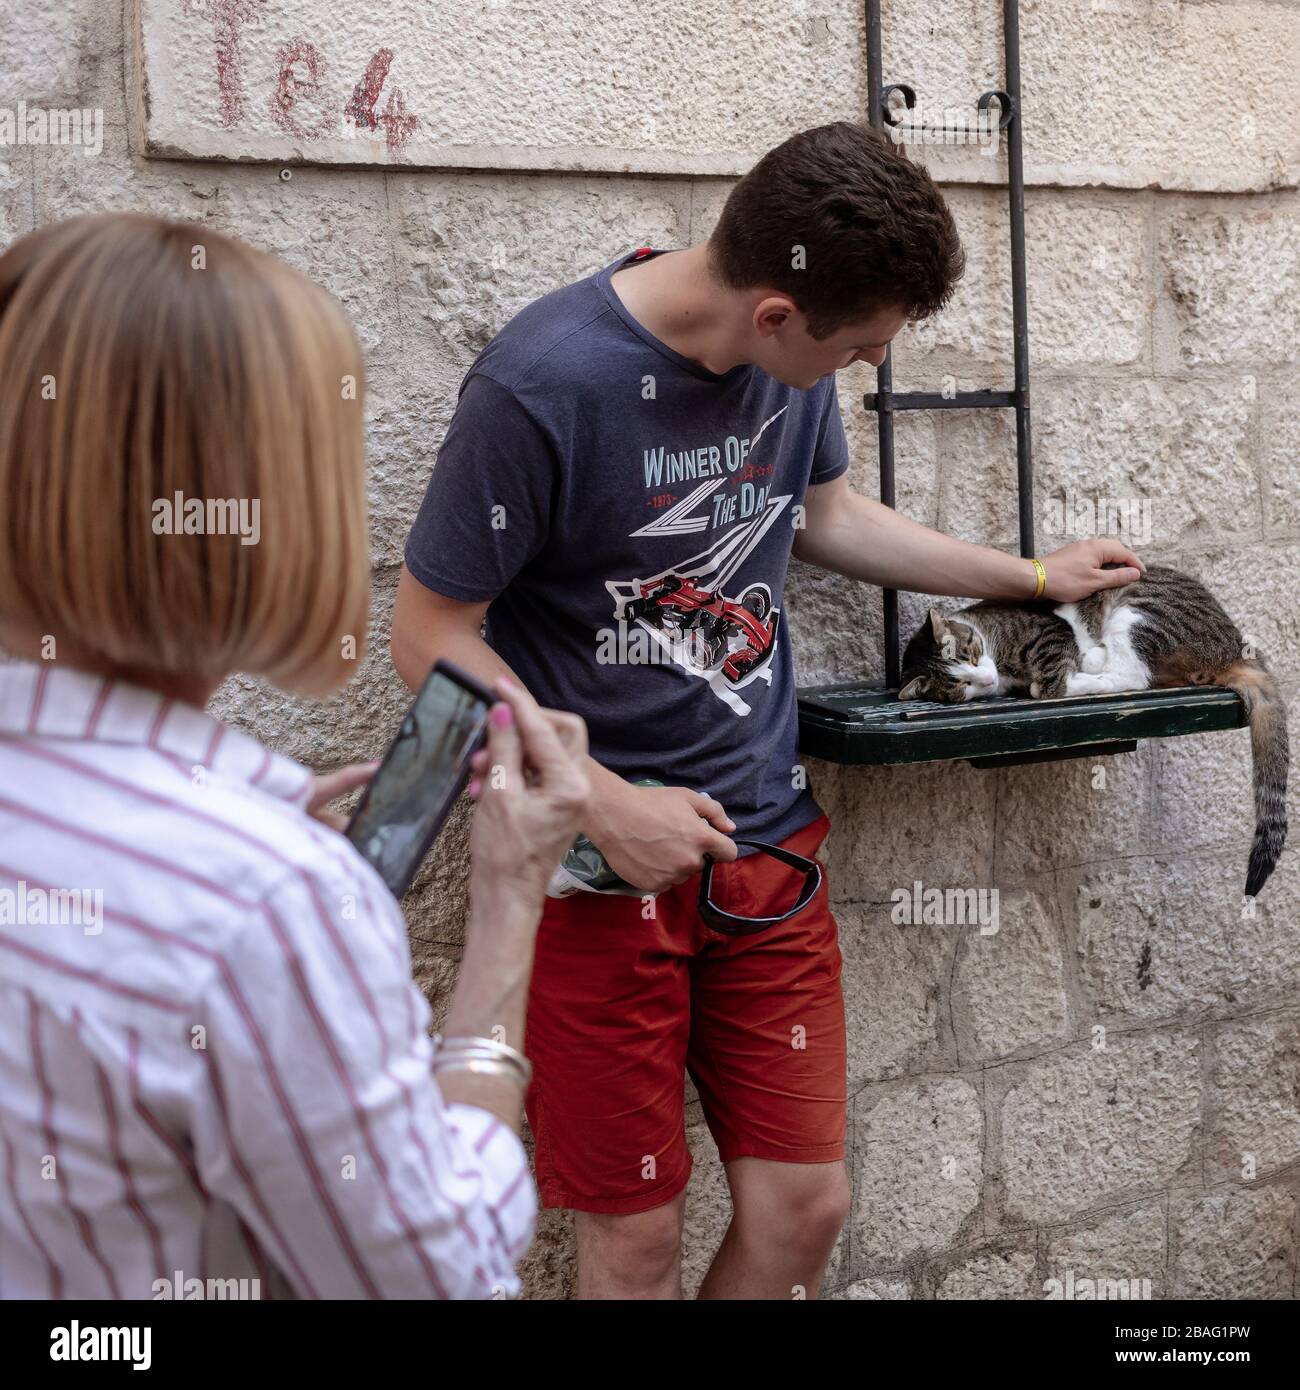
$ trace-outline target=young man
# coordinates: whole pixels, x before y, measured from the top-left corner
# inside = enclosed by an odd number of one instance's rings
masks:
[[[722,935],[700,919],[695,900],[705,855],[717,860],[715,899],[752,918],[789,907],[799,875],[766,855],[738,854],[732,835],[781,845],[811,858],[829,828],[798,770],[796,693],[781,593],[790,554],[871,584],[968,597],[1032,598],[1038,581],[1032,561],[942,536],[851,490],[834,374],[857,360],[877,365],[902,325],[936,312],[949,298],[964,262],[951,216],[929,176],[882,136],[843,122],[799,134],[771,152],[735,187],[708,243],[668,254],[644,248],[524,309],[485,350],[470,371],[407,548],[391,637],[396,668],[413,688],[440,655],[489,678],[510,669],[544,705],[580,712],[589,724],[593,797],[588,833],[613,868],[647,898],[585,892],[549,900],[539,932],[525,1040],[536,1071],[528,1102],[542,1201],[576,1209],[579,1297],[680,1297],[679,1237],[690,1159],[683,1136],[684,1069],[691,1071],[731,1187],[735,1215],[701,1292],[706,1297],[813,1297],[846,1214],[844,1017],[836,930],[824,887],[797,917],[747,936]],[[1138,577],[1137,558],[1119,545],[1083,540],[1046,559],[1046,595],[1065,601]]]

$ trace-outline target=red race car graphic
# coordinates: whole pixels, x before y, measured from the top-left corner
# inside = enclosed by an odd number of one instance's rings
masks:
[[[753,584],[732,601],[720,592],[701,587],[696,579],[670,574],[639,584],[639,596],[627,602],[623,616],[630,621],[640,620],[682,641],[685,653],[692,666],[704,672],[721,666],[722,674],[732,683],[742,680],[770,657],[776,640],[777,616],[772,614],[771,593],[765,584]]]

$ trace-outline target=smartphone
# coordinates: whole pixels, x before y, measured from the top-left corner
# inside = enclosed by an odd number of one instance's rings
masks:
[[[432,668],[362,798],[345,832],[358,851],[378,872],[395,897],[403,897],[469,777],[469,759],[485,741],[488,712],[497,698],[487,687],[449,662],[439,660]]]

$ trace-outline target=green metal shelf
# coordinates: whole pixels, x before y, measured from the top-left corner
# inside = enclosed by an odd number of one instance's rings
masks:
[[[1236,692],[1217,687],[1189,686],[1138,692],[1043,699],[1002,698],[956,706],[924,701],[898,702],[895,691],[856,683],[801,688],[798,700],[801,754],[843,764],[884,765],[963,759],[980,768],[1130,752],[1141,738],[1178,736],[1245,727],[1245,707]]]

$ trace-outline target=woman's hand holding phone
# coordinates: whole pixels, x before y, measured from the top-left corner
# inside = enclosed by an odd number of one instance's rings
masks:
[[[542,710],[523,688],[503,677],[494,686],[502,701],[491,708],[486,746],[471,758],[472,779],[467,791],[477,802],[470,837],[470,916],[457,986],[443,1028],[446,1037],[487,1037],[524,1051],[523,1025],[537,929],[549,877],[587,816],[591,788],[586,770],[586,724],[575,715]],[[437,1077],[445,1099],[484,1107],[519,1131],[520,1091],[511,1079],[445,1070]]]
[[[487,745],[471,758],[472,778],[467,791],[477,803],[470,838],[471,863],[470,893],[473,906],[510,901],[526,906],[536,920],[552,872],[569,847],[587,813],[591,789],[586,769],[587,739],[585,723],[577,715],[541,709],[527,691],[504,676],[493,687],[502,698],[489,715]]]

